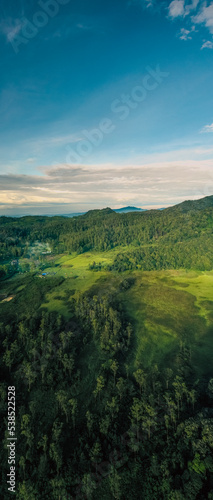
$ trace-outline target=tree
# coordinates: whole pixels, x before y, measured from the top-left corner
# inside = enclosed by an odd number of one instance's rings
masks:
[[[67,393],[63,390],[61,390],[56,393],[56,398],[58,402],[59,407],[64,413],[66,417],[66,422],[68,422],[69,418],[69,403]]]
[[[62,477],[56,477],[50,481],[52,489],[52,498],[55,500],[63,500],[67,498],[66,482],[65,481]]]
[[[20,338],[23,345],[25,345],[25,343],[27,339],[28,333],[29,333],[23,321],[21,323],[20,321],[18,328],[18,332],[19,338]]]
[[[47,445],[48,439],[47,435],[43,435],[41,439],[38,443],[38,448],[42,448],[45,456],[46,456],[47,450]]]
[[[125,390],[126,384],[125,385],[125,380],[121,377],[120,377],[117,382],[116,387],[117,390],[119,394],[120,400],[121,400]]]
[[[142,419],[143,415],[143,403],[139,400],[136,398],[134,398],[132,407],[131,408],[131,420],[133,427],[135,427],[136,430],[137,440],[139,439],[139,423]]]
[[[97,474],[97,469],[98,461],[100,460],[101,454],[101,447],[99,442],[97,441],[96,441],[92,448],[90,452],[90,456],[92,463],[94,463],[96,468],[96,472]]]
[[[164,415],[165,424],[167,432],[167,443],[168,441],[168,437],[169,423],[169,415],[167,414]]]
[[[49,356],[45,353],[47,352],[43,352],[40,360],[40,366],[42,381],[43,384],[44,382],[45,375],[47,368],[48,364],[48,360]]]
[[[111,416],[107,415],[101,419],[99,427],[100,428],[100,432],[106,436],[107,436],[111,421],[110,417]]]
[[[171,380],[173,373],[172,369],[168,368],[166,368],[165,372],[166,384],[167,391],[169,386],[169,381]]]
[[[113,396],[111,401],[109,402],[107,402],[107,408],[108,408],[110,413],[112,417],[113,418],[116,412],[117,413],[119,410],[119,406],[117,398]]]
[[[199,453],[197,452],[196,451],[193,461],[188,462],[189,471],[190,470],[195,471],[196,473],[200,475],[204,475],[206,471],[206,467],[204,461],[201,461],[201,458]]]
[[[114,387],[115,385],[115,379],[116,375],[119,365],[117,361],[115,360],[114,360],[111,365],[111,367],[110,367],[114,375]]]
[[[37,494],[34,488],[34,487],[29,480],[27,481],[24,480],[23,483],[19,484],[18,487],[18,494],[17,496],[18,500],[36,500],[37,496]]]
[[[28,391],[30,391],[32,383],[34,383],[36,379],[36,373],[33,371],[31,363],[28,362],[24,360],[23,365],[23,373],[28,383]]]
[[[72,355],[68,355],[66,352],[62,357],[61,360],[65,373],[68,372],[70,378],[74,367],[74,359]]]
[[[133,328],[132,328],[131,324],[128,324],[126,331],[127,332],[127,336],[128,340],[127,339],[127,344],[128,348],[130,346],[131,338],[133,332]]]
[[[63,425],[57,420],[56,420],[53,425],[52,432],[52,441],[50,445],[49,452],[50,458],[55,462],[57,470],[57,475],[59,475],[60,470],[62,466],[62,450],[59,443]]]
[[[104,378],[101,374],[97,379],[97,384],[96,388],[93,392],[93,394],[94,394],[96,398],[98,394],[99,398],[100,400],[100,393],[104,387],[105,381],[104,383]]]
[[[10,346],[10,348],[7,347],[7,348],[3,356],[3,360],[6,366],[8,367],[10,373],[11,371],[12,365],[14,364],[18,354],[19,350],[19,349],[17,341],[16,339]],[[5,340],[3,346],[7,341],[7,337]]]
[[[120,481],[121,483],[121,478],[118,473],[115,467],[112,465],[110,469],[109,479],[109,483],[111,492],[114,499],[119,500],[121,497],[121,486]]]
[[[90,436],[91,434],[91,433],[94,423],[94,419],[90,411],[89,410],[86,412],[87,426],[89,433]]]
[[[70,399],[68,402],[71,408],[71,412],[73,427],[75,429],[76,420],[77,410],[77,400],[73,398],[74,399]]]
[[[171,398],[171,397],[166,394],[164,397],[165,401],[166,399],[167,411],[168,413],[172,423],[176,426],[176,413],[177,407],[175,403]]]
[[[185,382],[183,382],[183,379],[179,376],[177,375],[174,380],[173,384],[172,384],[175,390],[175,396],[177,403],[178,413],[178,417],[179,419],[180,402],[182,402],[183,395],[187,393],[187,390]]]
[[[25,475],[26,461],[24,456],[21,456],[19,462],[20,469],[22,469],[24,478],[25,480]]]
[[[188,403],[189,401],[192,405],[194,411],[194,407],[197,399],[197,394],[195,390],[193,388],[191,391],[187,391],[187,397]]]
[[[138,369],[137,371],[133,373],[134,377],[135,377],[136,381],[139,385],[140,389],[140,393],[142,393],[142,389],[145,385],[146,379],[145,373],[142,369]]]
[[[85,473],[82,480],[82,492],[87,496],[85,497],[89,500],[92,498],[93,493],[96,488],[96,484],[94,480],[92,479],[92,475],[88,473]]]
[[[150,439],[151,433],[151,427],[156,425],[156,413],[154,409],[151,405],[147,404],[145,404],[144,407],[144,413],[142,419],[142,428],[145,430],[147,430],[149,439]]]
[[[159,370],[157,364],[155,364],[152,368],[152,381],[153,391],[155,391],[156,383],[157,379],[159,375]]]
[[[209,381],[208,386],[208,395],[211,397],[209,398],[213,398],[213,379],[212,377]]]
[[[26,439],[26,444],[28,449],[26,454],[26,458],[29,459],[31,456],[31,451],[33,447],[34,437],[34,435],[31,428],[31,418],[29,414],[25,414],[22,416],[21,423],[21,433]]]
[[[7,349],[4,354],[3,356],[3,360],[5,364],[6,368],[7,366],[9,370],[9,372],[11,372],[11,368],[13,363],[13,358],[12,351],[8,349]]]

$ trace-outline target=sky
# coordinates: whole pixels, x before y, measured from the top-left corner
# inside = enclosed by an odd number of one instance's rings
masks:
[[[213,194],[213,1],[186,0],[101,0],[17,0],[13,2],[2,0],[0,8],[0,192],[0,215],[51,214],[65,214],[86,211],[95,208],[133,206],[148,208],[166,207],[191,199],[196,199]]]

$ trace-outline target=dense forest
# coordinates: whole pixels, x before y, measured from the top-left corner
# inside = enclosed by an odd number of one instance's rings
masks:
[[[153,363],[147,366],[133,361],[137,345],[135,326],[121,298],[134,287],[133,269],[139,272],[173,268],[209,270],[213,269],[213,209],[211,196],[200,208],[199,203],[180,208],[120,215],[109,210],[95,211],[74,219],[37,217],[26,217],[19,219],[0,217],[1,280],[3,285],[15,281],[18,292],[13,306],[8,303],[0,304],[1,367],[1,477],[0,498],[10,498],[5,478],[8,473],[7,439],[7,387],[16,387],[16,496],[17,500],[58,499],[127,500],[209,500],[213,499],[213,375],[199,378],[193,360],[193,334],[187,326],[178,331],[176,341],[177,347],[164,357],[161,364]],[[78,291],[74,296],[67,290],[63,297],[69,312],[67,318],[56,311],[49,312],[44,306],[46,296],[53,288],[62,287],[66,280],[55,276],[43,280],[31,273],[11,278],[10,260],[28,255],[30,245],[37,240],[48,243],[55,254],[75,251],[80,255],[92,249],[102,251],[118,247],[128,246],[127,252],[119,251],[112,264],[106,266],[108,281],[92,286],[86,291]],[[92,267],[94,272],[102,266],[94,263]]]
[[[72,305],[72,320],[67,323],[59,315],[35,312],[36,306],[31,317],[25,315],[17,321],[10,312],[10,324],[1,325],[1,342],[2,346],[1,367],[4,382],[1,383],[1,430],[4,435],[7,409],[6,400],[7,385],[15,385],[17,405],[16,433],[18,437],[17,456],[17,482],[19,486],[17,498],[28,500],[42,498],[65,499],[79,498],[108,499],[178,499],[213,498],[213,411],[212,407],[213,389],[212,381],[196,384],[196,377],[190,361],[190,343],[186,333],[175,358],[160,370],[156,364],[148,373],[140,366],[130,375],[128,368],[128,362],[134,340],[133,328],[114,296],[99,297],[88,294],[80,296]],[[1,450],[2,476],[1,497],[6,499],[5,478],[7,467],[7,455],[3,446]]]
[[[150,270],[154,268],[159,269],[184,267],[188,268],[209,269],[213,268],[213,243],[212,239],[213,225],[213,196],[195,202],[188,202],[160,211],[154,210],[138,213],[117,214],[112,209],[96,210],[92,211],[82,216],[70,219],[63,217],[24,217],[20,219],[5,217],[0,217],[0,263],[5,263],[9,259],[28,255],[30,245],[36,240],[48,242],[55,253],[71,252],[83,253],[93,250],[104,251],[121,246],[131,246],[131,253],[134,248],[132,261],[127,254],[125,268],[131,269],[139,264],[142,269]],[[7,271],[2,265],[0,271],[3,275]],[[119,270],[119,265],[117,260],[114,264],[114,268]],[[124,259],[121,254],[120,260]]]

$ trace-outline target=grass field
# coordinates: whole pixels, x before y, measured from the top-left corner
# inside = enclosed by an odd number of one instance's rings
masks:
[[[91,252],[81,255],[66,255],[56,256],[53,262],[51,256],[51,267],[47,258],[45,270],[41,271],[47,273],[46,277],[39,278],[38,272],[15,276],[1,283],[1,296],[3,301],[7,297],[14,297],[9,301],[1,302],[1,312],[6,314],[13,307],[17,314],[21,313],[21,309],[27,310],[27,302],[22,298],[28,295],[27,290],[31,290],[33,286],[46,290],[41,306],[49,311],[56,311],[68,318],[70,314],[72,298],[80,292],[92,289],[93,293],[98,295],[114,293],[122,303],[134,327],[135,332],[134,347],[129,360],[132,370],[140,366],[148,367],[155,363],[163,367],[165,357],[172,363],[181,343],[188,342],[192,349],[192,359],[199,377],[211,372],[213,348],[213,272],[201,272],[180,270],[144,272],[140,271],[128,272],[118,274],[107,271],[103,267],[101,271],[93,271],[88,268],[93,262],[105,264],[111,263],[118,252],[118,248],[107,252]],[[135,281],[130,289],[121,291],[120,286],[121,281],[128,276],[134,277]],[[119,248],[119,252],[126,249]]]
[[[199,376],[203,373],[210,373],[213,353],[213,332],[211,328],[213,317],[213,272],[202,272],[178,270],[145,272],[137,271],[131,273],[127,272],[121,274],[111,273],[104,270],[96,272],[89,270],[89,264],[94,262],[111,263],[118,250],[115,249],[109,252],[101,253],[91,253],[75,256],[63,256],[55,261],[56,273],[66,277],[66,279],[61,286],[46,295],[47,302],[42,305],[51,310],[57,310],[63,314],[69,316],[69,302],[73,296],[80,291],[85,291],[92,287],[95,294],[117,293],[135,327],[136,336],[134,353],[131,357],[132,371],[139,366],[149,367],[153,362],[163,366],[165,356],[171,359],[171,365],[181,342],[189,341],[192,348],[192,357]],[[135,277],[135,283],[128,291],[118,292],[119,284],[123,278],[129,276]]]
[[[54,264],[50,267],[45,267],[45,272],[56,273],[57,275],[61,275],[65,277],[74,277],[77,273],[78,279],[86,279],[87,275],[91,276],[91,272],[89,270],[89,265],[93,264],[95,260],[96,264],[101,263],[103,267],[104,265],[112,263],[115,257],[118,253],[127,251],[129,247],[118,247],[120,248],[115,248],[109,251],[103,252],[89,252],[78,255],[79,254],[74,253],[70,255],[65,255],[59,256],[55,259]]]
[[[157,272],[134,272],[135,284],[129,291],[120,294],[130,317],[134,324],[137,338],[135,351],[134,366],[150,366],[153,362],[163,366],[165,356],[171,359],[171,365],[180,343],[186,341],[190,343],[192,350],[192,361],[199,375],[211,373],[213,350],[213,329],[212,325],[213,313],[213,273],[201,273],[181,271],[161,271]]]
[[[50,267],[45,267],[44,272],[48,275],[52,275],[64,277],[65,281],[61,286],[49,293],[46,297],[47,302],[41,305],[45,307],[50,311],[56,310],[67,317],[69,314],[69,302],[72,297],[75,297],[76,293],[83,292],[87,290],[103,277],[108,275],[109,273],[103,269],[100,271],[91,271],[88,266],[94,262],[99,263],[101,261],[102,265],[111,263],[118,252],[118,250],[114,249],[110,251],[98,253],[99,252],[94,252],[78,255],[75,254],[71,255],[64,255],[60,256],[54,261],[54,265]]]

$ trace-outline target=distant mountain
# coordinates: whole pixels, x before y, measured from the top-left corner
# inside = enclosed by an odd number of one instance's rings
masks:
[[[108,215],[114,213],[114,212],[111,208],[107,207],[103,209],[96,209],[90,210],[83,215],[88,218],[89,217],[102,217],[104,215]]]
[[[124,207],[119,209],[112,209],[114,212],[119,213],[126,213],[131,212],[142,211],[146,211],[146,209],[139,208],[130,206],[126,206],[128,207]]]
[[[85,215],[86,212],[80,212],[82,213],[78,213],[62,214],[57,214],[57,216],[59,216],[71,218],[83,215]]]
[[[195,211],[213,207],[213,195],[196,200],[187,200],[176,205],[166,208],[162,207],[162,208],[145,209],[132,206],[123,207],[118,209],[112,209],[108,207],[103,209],[90,210],[87,212],[74,213],[66,214],[48,214],[32,215],[28,214],[22,215],[18,214],[10,216],[4,216],[0,216],[2,220],[4,217],[7,219],[30,217],[61,217],[70,218],[87,215],[99,216],[104,214],[117,213],[123,214],[131,212],[155,212],[162,211],[176,213],[186,213],[190,211]]]
[[[139,212],[148,211],[145,209],[135,207],[127,206],[128,207],[123,207],[119,209],[112,209],[108,207],[104,209],[94,209],[87,212],[80,213],[62,214],[61,215],[61,216],[70,218],[78,216],[87,214],[88,215],[92,214],[94,215],[112,213],[110,212],[123,213],[134,212],[141,211]]]
[[[188,200],[176,205],[170,207],[164,208],[165,207],[149,210],[132,206],[123,207],[119,209],[112,209],[108,207],[104,209],[100,209],[92,210],[83,214],[70,214],[69,217],[79,215],[94,216],[98,216],[110,214],[114,212],[118,213],[123,214],[131,212],[150,212],[150,213],[162,211],[166,212],[179,213],[185,213],[189,211],[195,211],[213,207],[213,196],[208,196],[204,198],[196,200]]]
[[[97,209],[91,210],[87,212],[80,213],[62,214],[64,217],[68,217],[71,218],[77,216],[94,213],[92,214],[96,215],[102,213],[109,213],[113,212],[120,213],[124,213],[140,211],[146,211],[146,209],[145,209],[129,206],[125,207],[124,207],[117,209],[112,209],[108,207],[104,209]]]

